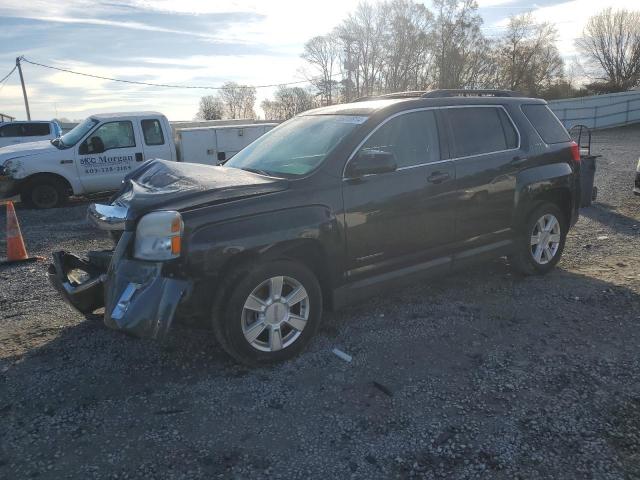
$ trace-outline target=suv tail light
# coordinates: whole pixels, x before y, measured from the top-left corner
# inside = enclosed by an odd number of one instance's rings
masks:
[[[581,158],[580,153],[580,148],[576,142],[572,141],[570,146],[573,160],[574,162],[579,163]]]

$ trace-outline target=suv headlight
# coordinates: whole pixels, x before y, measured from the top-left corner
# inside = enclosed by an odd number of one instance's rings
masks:
[[[181,243],[184,225],[180,214],[176,211],[157,211],[146,214],[142,217],[137,225],[134,245],[134,256],[139,259],[144,260],[162,261],[176,258],[180,256],[181,250]]]

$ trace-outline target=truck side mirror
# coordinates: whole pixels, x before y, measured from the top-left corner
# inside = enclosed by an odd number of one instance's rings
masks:
[[[346,176],[349,178],[358,178],[365,175],[387,173],[397,170],[397,164],[395,156],[392,152],[388,152],[380,150],[370,149],[364,149],[357,153],[355,157],[350,162],[347,167]]]

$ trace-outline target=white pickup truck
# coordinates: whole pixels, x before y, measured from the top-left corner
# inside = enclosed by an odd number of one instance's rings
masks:
[[[92,115],[66,134],[54,139],[8,146],[0,148],[0,197],[10,197],[19,194],[23,203],[36,208],[50,208],[62,205],[72,195],[82,195],[117,190],[125,176],[145,161],[156,158],[173,161],[185,161],[215,165],[225,161],[275,125],[267,123],[219,126],[193,129],[178,130],[175,136],[179,143],[176,148],[173,131],[166,117],[158,112],[135,112]]]

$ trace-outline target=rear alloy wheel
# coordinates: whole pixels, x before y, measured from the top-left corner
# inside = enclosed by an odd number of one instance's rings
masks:
[[[549,213],[542,216],[535,222],[531,236],[531,254],[536,262],[542,266],[552,261],[559,249],[561,239],[560,224],[558,220],[554,215]]]
[[[21,201],[30,207],[40,209],[47,209],[61,206],[68,200],[68,193],[65,184],[56,178],[36,178],[28,183],[21,195]]]
[[[291,261],[283,260],[261,264],[248,271],[230,276],[229,284],[225,285],[213,313],[213,330],[219,342],[228,353],[240,362],[251,365],[262,365],[286,360],[298,354],[306,345],[317,330],[322,314],[322,297],[319,284],[314,274],[305,266]]]
[[[563,250],[567,231],[566,219],[558,207],[551,203],[545,203],[531,212],[516,239],[513,253],[509,258],[512,265],[522,273],[527,275],[544,274],[551,270],[559,261]]]

